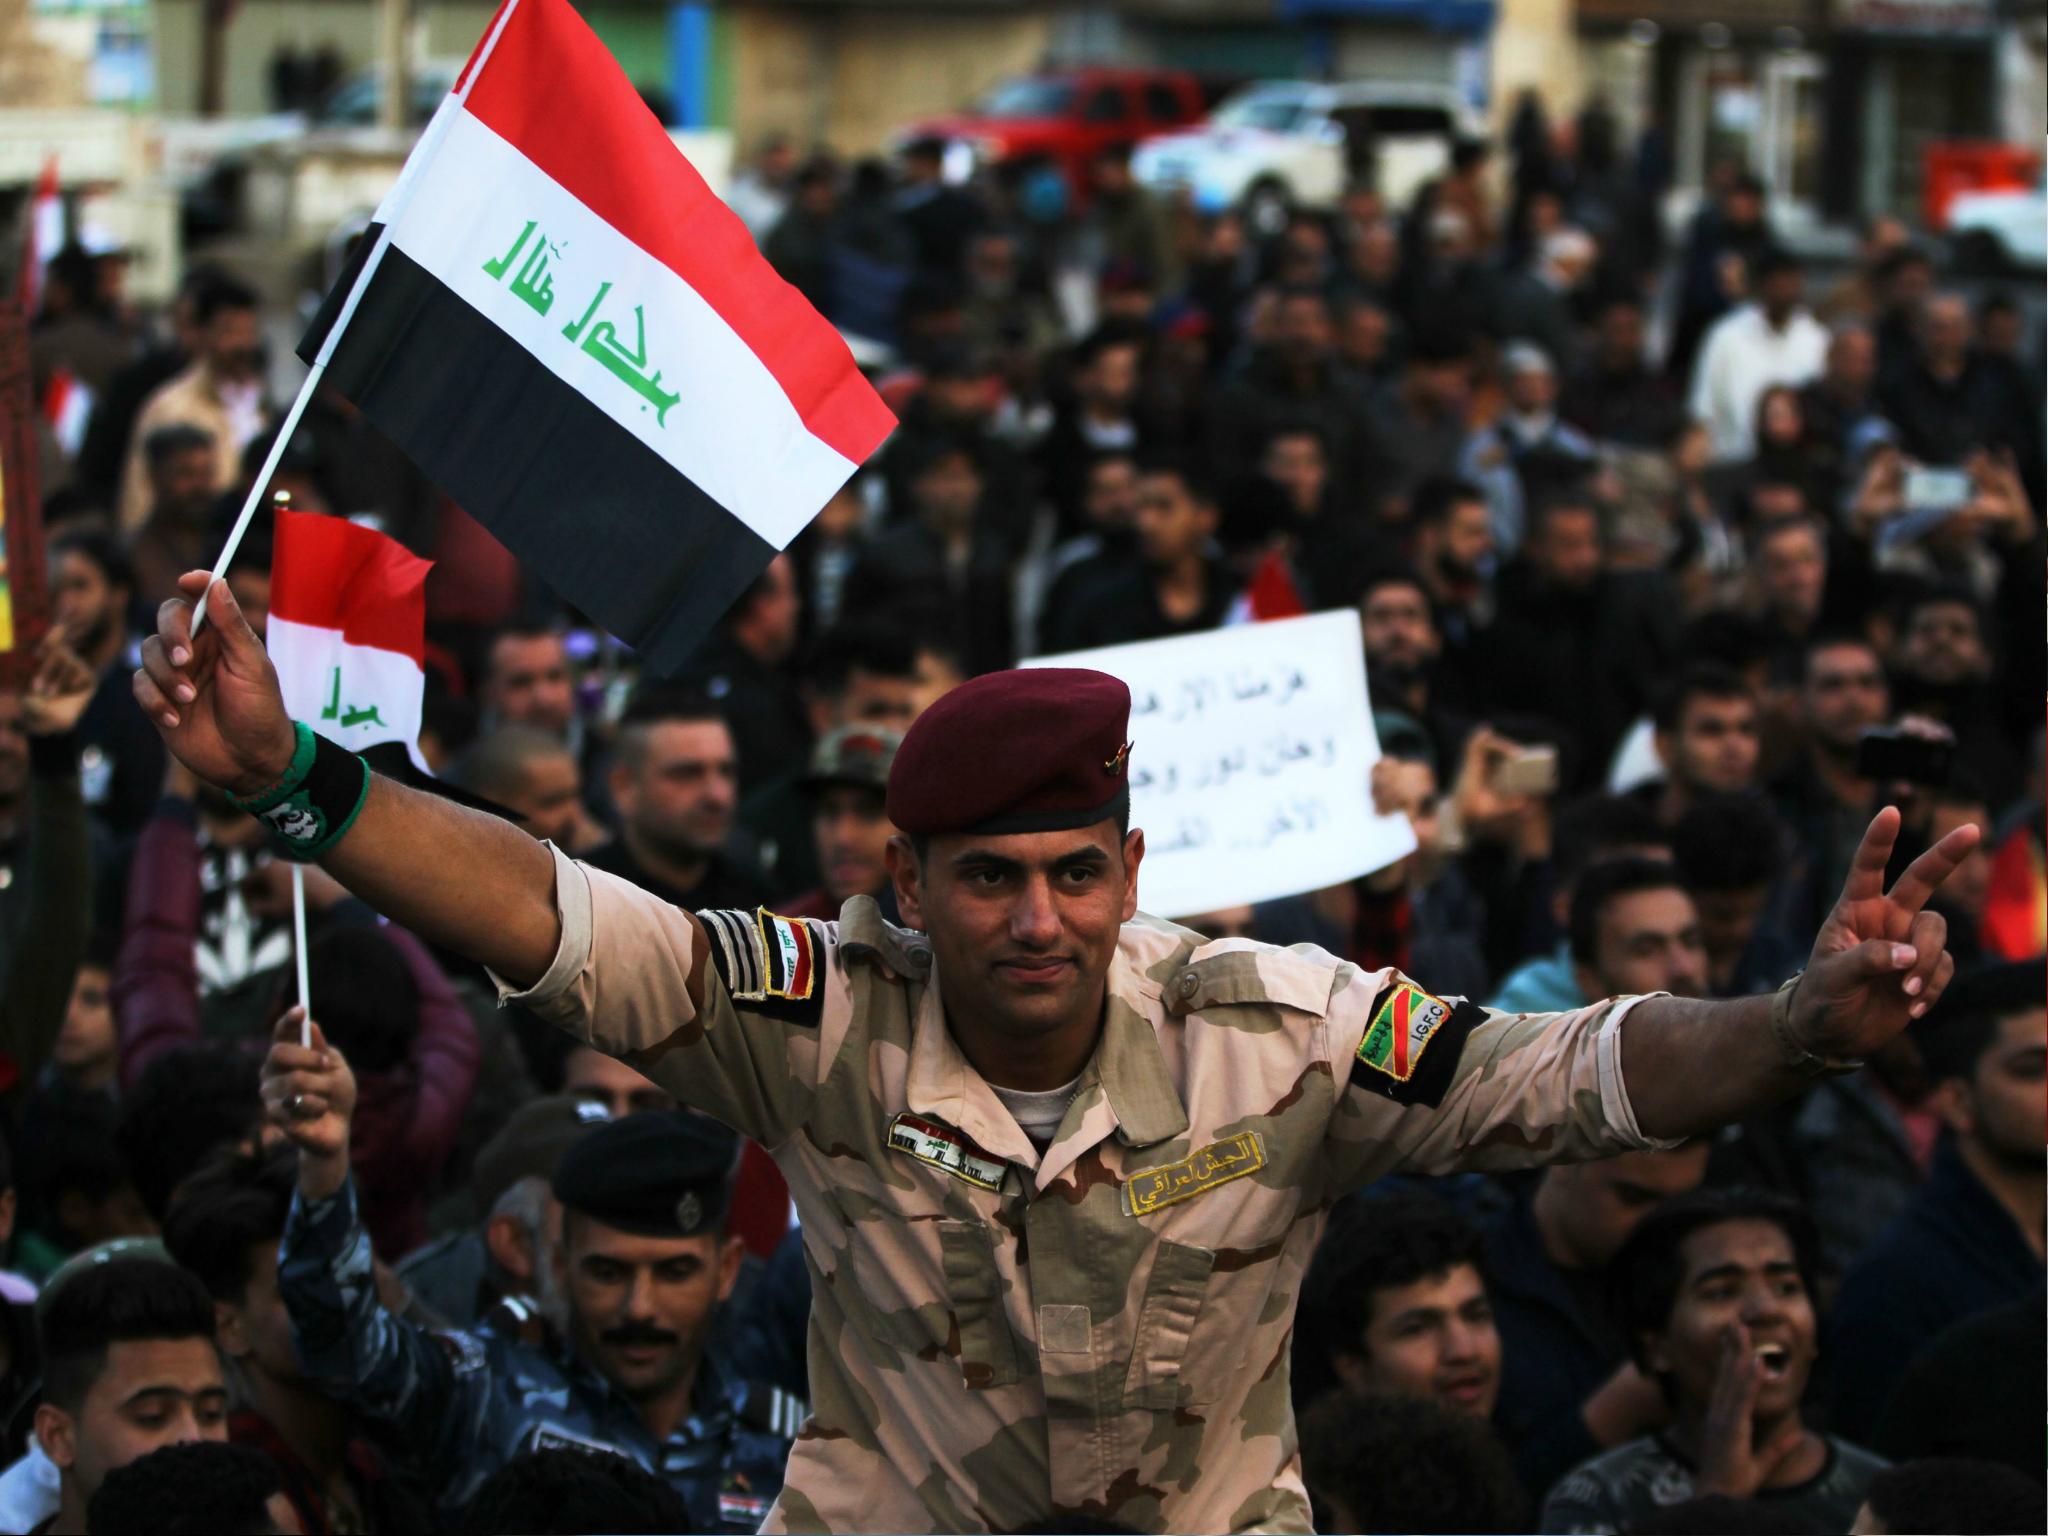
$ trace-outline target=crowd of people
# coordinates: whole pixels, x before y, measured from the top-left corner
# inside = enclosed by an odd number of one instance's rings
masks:
[[[1048,166],[992,167],[958,184],[938,143],[851,165],[768,145],[732,191],[772,265],[853,339],[901,423],[882,450],[739,599],[681,677],[651,678],[427,483],[337,396],[315,396],[273,482],[296,509],[365,519],[433,559],[422,753],[438,777],[577,857],[684,908],[827,920],[864,895],[897,921],[885,788],[904,730],[955,684],[1026,657],[1349,607],[1359,613],[1378,741],[1369,794],[1414,823],[1417,852],[1344,886],[1181,920],[1202,935],[1298,943],[1511,1013],[1564,1010],[1623,993],[1729,998],[1772,989],[1798,969],[1875,808],[1903,811],[1897,866],[1968,822],[1985,840],[1937,897],[1959,973],[1937,1009],[1867,1064],[1712,1139],[1524,1175],[1389,1179],[1339,1204],[1304,1282],[1291,1359],[1303,1470],[1323,1530],[1808,1531],[2041,1530],[2048,1026],[2044,1011],[2043,358],[2013,299],[1947,288],[1936,252],[1895,220],[1874,220],[1846,277],[1821,285],[1775,238],[1761,185],[1725,168],[1688,224],[1666,233],[1659,156],[1624,153],[1604,112],[1553,126],[1526,106],[1501,147],[1465,142],[1405,207],[1363,185],[1268,229],[1147,191],[1115,149],[1077,186]],[[291,1133],[264,1051],[298,1042],[289,879],[254,819],[170,759],[130,693],[138,643],[183,572],[209,566],[277,426],[264,298],[227,269],[195,258],[165,315],[131,310],[122,257],[69,248],[50,262],[32,338],[36,374],[88,392],[90,417],[41,445],[54,632],[29,687],[0,694],[0,1283],[1,1531],[753,1530],[771,1506],[804,1411],[811,1275],[773,1158],[674,1102],[635,1068],[507,1007],[487,972],[392,925],[317,868],[307,870],[312,1053],[348,1092]],[[240,611],[263,630],[270,550],[259,523],[227,577]]]

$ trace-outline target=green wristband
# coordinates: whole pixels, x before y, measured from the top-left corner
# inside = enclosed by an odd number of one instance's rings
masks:
[[[300,739],[291,770],[275,785],[241,803],[269,827],[274,852],[285,860],[304,863],[316,860],[350,830],[368,796],[371,772],[364,759],[314,732],[306,724],[294,722]]]
[[[239,808],[258,816],[291,795],[304,784],[315,760],[317,736],[306,723],[294,721],[295,745],[293,756],[283,775],[271,784],[246,796],[229,793],[228,799]]]

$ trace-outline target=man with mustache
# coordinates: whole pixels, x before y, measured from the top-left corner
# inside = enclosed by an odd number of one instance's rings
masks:
[[[696,1531],[754,1530],[778,1493],[791,1439],[806,1411],[797,1398],[739,1375],[724,1350],[718,1316],[739,1275],[743,1246],[725,1231],[738,1140],[728,1129],[700,1115],[661,1110],[598,1124],[562,1152],[551,1183],[562,1210],[559,1236],[544,1256],[563,1312],[561,1323],[502,1309],[472,1330],[437,1333],[385,1310],[378,1297],[348,1159],[354,1076],[315,1026],[309,1056],[323,1061],[317,1094],[299,1093],[273,1053],[265,1075],[265,1105],[298,1147],[298,1181],[279,1251],[277,1283],[306,1382],[382,1426],[426,1469],[436,1503],[452,1518],[491,1475],[521,1454],[549,1447],[578,1447],[626,1457],[670,1483],[688,1504]],[[279,1026],[278,1040],[299,1040],[298,1009]]]
[[[1386,1173],[1500,1169],[1672,1146],[1787,1096],[1898,1035],[1948,984],[1945,925],[1925,902],[1977,841],[1974,827],[1950,833],[1884,888],[1899,815],[1878,814],[1803,974],[1770,996],[1715,1002],[1660,996],[1611,1000],[1568,1013],[1508,1015],[1434,997],[1391,968],[1368,972],[1321,952],[1201,936],[1137,913],[1144,830],[1130,827],[1131,692],[1120,680],[1072,667],[989,674],[955,688],[911,725],[890,772],[888,864],[907,930],[855,897],[832,924],[755,911],[690,913],[558,854],[509,824],[383,780],[285,715],[274,674],[224,584],[213,584],[202,635],[182,601],[162,610],[136,694],[176,755],[232,790],[295,859],[316,859],[376,908],[492,968],[503,992],[771,1148],[793,1189],[814,1284],[809,1354],[813,1406],[766,1530],[980,1530],[1085,1520],[1147,1530],[1309,1529],[1286,1366],[1296,1287],[1331,1200]],[[285,1120],[329,1117],[330,1063],[284,1038],[269,1057],[271,1103]],[[347,1204],[338,1197],[309,1206],[319,1222]]]

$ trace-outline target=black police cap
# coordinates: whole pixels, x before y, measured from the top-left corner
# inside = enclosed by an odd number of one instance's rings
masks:
[[[681,1111],[648,1111],[597,1126],[564,1153],[554,1175],[553,1191],[564,1207],[621,1230],[644,1236],[680,1237],[718,1231],[725,1217],[740,1144],[735,1133],[705,1116]]]

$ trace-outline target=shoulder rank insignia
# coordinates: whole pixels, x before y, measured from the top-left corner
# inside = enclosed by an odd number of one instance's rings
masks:
[[[1439,1105],[1449,1086],[1466,1036],[1485,1019],[1484,1009],[1465,1001],[1453,1006],[1404,980],[1395,980],[1376,997],[1366,1030],[1358,1048],[1350,1082],[1402,1104]],[[1440,1037],[1449,1037],[1448,1046],[1429,1053]]]
[[[821,944],[816,930],[808,920],[780,916],[760,907],[754,911],[712,910],[698,912],[710,946],[710,958],[734,1004],[742,1011],[797,1024],[815,1025],[821,1016],[824,993]]]
[[[794,1439],[810,1415],[809,1405],[805,1400],[765,1382],[749,1381],[745,1385],[740,1412],[741,1421],[753,1428],[771,1433],[786,1439]]]
[[[1009,1164],[986,1154],[959,1131],[906,1111],[896,1115],[889,1125],[888,1142],[891,1149],[927,1163],[977,1187],[992,1191],[1000,1189]]]
[[[1230,1138],[1204,1146],[1185,1159],[1130,1175],[1123,1188],[1123,1202],[1126,1215],[1145,1215],[1163,1207],[1200,1195],[1224,1183],[1257,1172],[1267,1164],[1262,1139],[1257,1131],[1244,1131]]]

